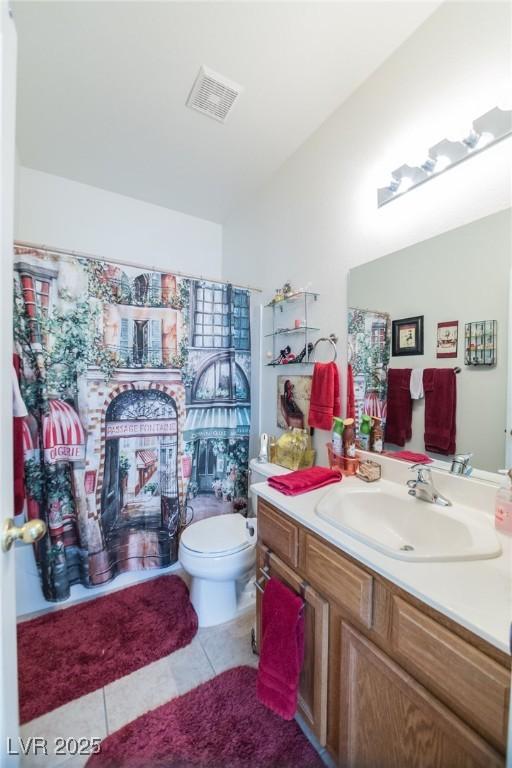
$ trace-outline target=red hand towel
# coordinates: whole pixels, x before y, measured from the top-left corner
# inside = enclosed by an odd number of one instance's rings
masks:
[[[261,649],[257,680],[257,697],[259,701],[286,720],[292,720],[296,712],[299,682],[304,654],[304,629],[303,600],[291,590],[275,578],[271,578],[266,586],[262,600],[262,620]]]
[[[322,467],[311,467],[313,468],[299,470],[283,475],[273,476],[267,479],[268,484],[275,489],[286,495],[292,496],[297,495],[329,485],[329,484],[341,481],[342,477],[338,471]]]
[[[355,402],[354,381],[352,365],[350,363],[347,368],[347,406],[346,410],[347,412],[347,418],[355,418],[356,414],[355,407]]]
[[[385,441],[402,447],[412,436],[412,402],[410,394],[410,386],[411,368],[397,369],[390,368],[388,373],[387,412],[385,430]]]
[[[425,446],[426,450],[447,455],[454,454],[456,450],[456,374],[452,368],[429,368],[424,370],[423,380],[425,395]]]
[[[405,451],[392,452],[388,452],[385,454],[392,458],[399,459],[405,461],[409,463],[422,463],[426,464],[434,462],[427,454],[413,452],[404,450]]]
[[[341,412],[341,408],[339,374],[337,366],[333,361],[329,363],[315,363],[312,384],[308,422],[309,426],[325,430],[331,430],[334,416],[339,416]]]

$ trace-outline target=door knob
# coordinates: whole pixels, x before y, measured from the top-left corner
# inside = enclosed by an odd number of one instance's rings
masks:
[[[19,540],[26,544],[32,544],[38,541],[45,535],[47,528],[46,523],[40,519],[31,520],[18,527],[12,519],[8,518],[4,523],[1,538],[2,551],[7,552],[15,541]]]

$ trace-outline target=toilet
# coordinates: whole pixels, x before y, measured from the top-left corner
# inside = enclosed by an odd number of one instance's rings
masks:
[[[248,581],[254,571],[256,555],[256,520],[247,521],[240,513],[234,513],[215,516],[193,523],[183,531],[179,546],[179,561],[186,572],[191,576],[190,597],[197,614],[200,627],[213,626],[230,620],[237,615],[237,582]]]
[[[254,588],[257,529],[255,498],[249,488],[249,513],[252,517],[246,518],[238,513],[218,515],[190,524],[181,535],[178,557],[183,569],[191,576],[190,597],[197,614],[200,627],[214,626],[233,619],[244,606],[254,602],[255,596]],[[261,482],[271,475],[286,473],[286,469],[270,463],[260,463],[254,458],[250,463],[250,484]]]

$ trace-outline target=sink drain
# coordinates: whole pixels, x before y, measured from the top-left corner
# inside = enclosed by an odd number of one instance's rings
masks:
[[[412,545],[408,545],[406,544],[400,547],[401,552],[402,551],[414,551],[414,547]]]

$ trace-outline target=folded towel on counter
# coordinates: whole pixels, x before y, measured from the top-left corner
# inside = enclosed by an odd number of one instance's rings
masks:
[[[410,383],[410,394],[412,399],[415,400],[423,399],[424,395],[423,378],[423,368],[415,368],[411,370]]]
[[[456,385],[456,375],[453,368],[426,368],[423,377],[425,396],[425,450],[446,455],[454,454],[456,450],[456,402],[457,398]]]
[[[298,470],[284,475],[280,475],[269,477],[267,482],[273,488],[286,495],[292,496],[297,495],[326,486],[333,483],[341,481],[342,477],[338,471],[322,467],[313,467],[306,469]]]
[[[303,599],[275,578],[271,578],[265,588],[262,600],[261,648],[257,679],[257,698],[263,704],[286,720],[292,720],[296,712],[299,683],[304,654],[304,630]]]
[[[412,436],[412,403],[410,390],[411,372],[410,368],[399,369],[389,368],[388,375],[387,412],[385,431],[385,441],[402,447]]]
[[[308,422],[309,426],[325,430],[331,430],[334,416],[339,416],[341,413],[341,408],[339,374],[337,365],[333,362],[327,363],[315,363],[313,374]]]
[[[404,450],[405,451],[391,452],[387,452],[386,456],[387,455],[392,458],[403,460],[412,463],[423,463],[425,464],[432,463],[433,460],[426,454],[422,453],[418,453]]]

